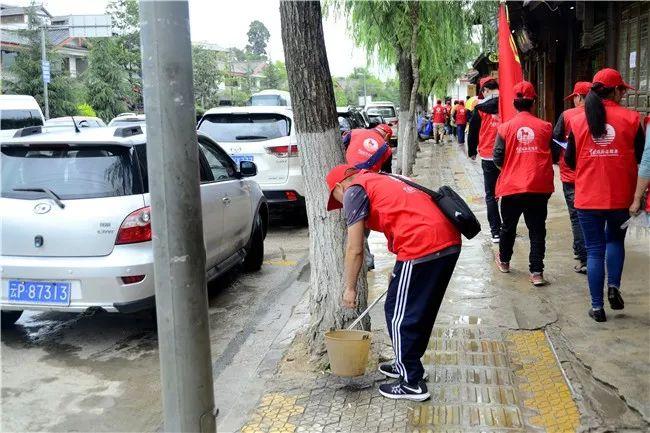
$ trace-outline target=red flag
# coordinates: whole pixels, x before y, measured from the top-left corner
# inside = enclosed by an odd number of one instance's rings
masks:
[[[506,6],[502,3],[499,8],[498,27],[498,55],[499,107],[502,122],[508,121],[516,114],[516,110],[513,105],[514,96],[513,86],[517,83],[523,80],[522,68],[515,43],[511,33],[507,15]]]

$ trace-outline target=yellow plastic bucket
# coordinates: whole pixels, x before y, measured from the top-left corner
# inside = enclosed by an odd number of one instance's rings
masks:
[[[350,377],[359,376],[364,374],[367,366],[371,343],[371,333],[366,331],[356,330],[338,330],[325,333],[325,340],[331,371],[334,375],[346,377]]]

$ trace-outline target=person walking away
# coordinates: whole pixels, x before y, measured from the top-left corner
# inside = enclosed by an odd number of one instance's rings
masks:
[[[456,109],[454,113],[454,121],[456,125],[457,137],[458,145],[463,146],[465,142],[465,130],[467,122],[467,111],[464,105],[464,101],[460,100]]]
[[[641,162],[639,165],[638,178],[633,202],[629,209],[631,217],[638,215],[641,210],[645,210],[645,212],[650,213],[650,194],[647,190],[650,183],[650,135],[649,131],[650,127],[650,115],[648,115],[645,120],[646,129],[645,132],[645,145]],[[646,194],[646,202],[644,208],[642,201],[644,194]]]
[[[644,135],[638,113],[621,106],[620,101],[629,87],[616,69],[606,68],[594,74],[592,87],[585,100],[585,110],[571,119],[570,126],[571,130],[565,155],[566,164],[576,170],[575,187],[575,203],[587,250],[587,276],[592,305],[587,314],[598,322],[606,321],[603,296],[606,266],[609,305],[614,310],[624,309],[624,302],[620,292],[620,286],[625,254],[624,243],[626,232],[621,226],[629,217],[629,208],[633,204],[637,177],[637,165],[641,160],[644,144]]]
[[[440,139],[444,134],[444,129],[446,117],[445,108],[442,104],[442,100],[437,100],[436,104],[432,110],[432,115],[433,133],[435,137],[435,143],[439,144]]]
[[[452,107],[451,100],[446,100],[445,105],[445,135],[448,137],[452,135],[451,116]]]
[[[394,363],[380,365],[379,369],[384,375],[398,380],[379,386],[379,393],[388,398],[421,401],[428,399],[430,395],[424,380],[426,376],[421,360],[426,350],[437,314],[460,253],[461,245],[460,233],[427,194],[407,185],[398,178],[363,170],[359,171],[349,165],[340,165],[331,170],[326,178],[330,194],[327,210],[343,209],[347,224],[347,240],[344,271],[345,279],[342,303],[344,307],[352,308],[356,307],[357,291],[356,285],[362,262],[363,230],[367,228],[384,233],[388,241],[388,249],[398,257],[390,280],[385,305],[385,317],[395,356]]]
[[[346,149],[346,162],[354,166],[358,169],[364,169],[376,172],[381,171],[390,173],[392,168],[392,151],[389,144],[389,141],[392,135],[392,130],[388,124],[381,124],[371,129],[366,129],[360,128],[354,129],[347,135],[343,137],[343,142]],[[368,239],[371,230],[365,230],[364,251],[365,262],[369,271],[375,269],[374,256],[370,250]]]
[[[494,162],[501,170],[496,187],[496,196],[501,199],[501,214],[503,219],[500,236],[499,253],[496,263],[499,270],[505,273],[509,272],[518,223],[522,213],[529,232],[530,246],[529,260],[530,282],[535,286],[543,286],[547,283],[543,276],[545,248],[547,208],[550,196],[554,190],[551,146],[553,125],[536,117],[532,113],[534,104],[537,97],[534,87],[530,82],[523,81],[516,84],[513,89],[515,93],[514,105],[518,113],[510,120],[499,126],[494,149]]]
[[[591,82],[580,81],[575,84],[573,93],[566,97],[565,100],[572,99],[574,107],[566,110],[560,115],[554,128],[553,135],[554,141],[552,147],[554,161],[559,164],[560,177],[563,187],[563,191],[571,223],[573,238],[573,250],[574,258],[580,262],[574,268],[575,272],[586,274],[587,270],[587,254],[584,244],[584,240],[578,217],[577,212],[574,206],[575,186],[575,171],[568,167],[564,160],[565,149],[570,131],[570,122],[571,118],[580,113],[584,113],[584,100],[592,85]]]
[[[479,89],[485,97],[477,103],[469,123],[467,141],[468,155],[473,161],[479,155],[483,172],[488,221],[490,226],[492,242],[498,243],[500,238],[501,222],[499,211],[498,201],[495,196],[495,190],[499,171],[493,160],[493,151],[498,127],[501,123],[498,110],[499,104],[499,93],[497,81],[491,77],[483,77],[479,83]]]

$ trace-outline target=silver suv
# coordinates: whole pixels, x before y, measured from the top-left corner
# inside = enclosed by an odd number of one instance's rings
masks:
[[[25,128],[16,132],[17,137],[4,141],[1,147],[1,195],[0,199],[1,241],[0,267],[1,271],[0,304],[3,325],[14,324],[24,309],[81,312],[94,306],[110,312],[132,312],[153,307],[154,295],[153,264],[146,155],[146,137],[140,126],[83,129],[79,134],[68,131],[44,132],[38,127]],[[253,163],[245,161],[239,166],[211,139],[199,132],[197,145],[199,150],[203,228],[206,253],[207,275],[209,280],[242,262],[246,271],[261,269],[268,217],[267,203],[259,186],[248,178],[258,173]]]

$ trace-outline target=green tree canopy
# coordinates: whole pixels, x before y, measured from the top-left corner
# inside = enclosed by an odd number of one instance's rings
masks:
[[[288,87],[287,76],[286,68],[284,62],[278,61],[269,64],[264,70],[264,79],[262,83],[264,88],[273,89],[283,90],[288,91]]]
[[[217,52],[198,46],[192,46],[193,79],[195,99],[199,107],[208,108],[217,106],[219,102],[218,92],[220,83],[222,83],[224,78],[223,73],[220,69],[220,58]]]
[[[84,73],[84,78],[87,93],[86,100],[88,104],[94,108],[98,116],[104,120],[109,121],[118,114],[127,110],[127,98],[131,92],[127,75],[118,62],[117,54],[121,48],[118,41],[113,38],[99,38],[92,41],[92,47],[89,54],[89,67]]]
[[[255,20],[250,23],[248,33],[247,31],[248,40],[248,44],[246,47],[246,51],[260,57],[266,56],[266,48],[270,37],[270,33],[266,27],[261,21]]]

